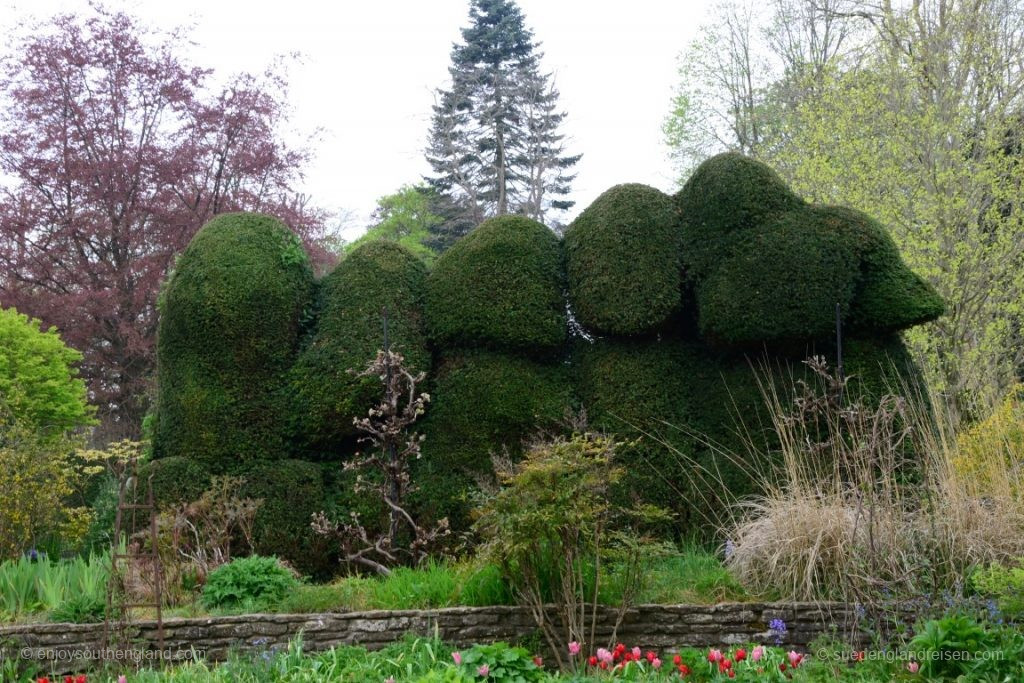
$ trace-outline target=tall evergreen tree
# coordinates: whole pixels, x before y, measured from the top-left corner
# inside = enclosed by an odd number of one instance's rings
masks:
[[[489,217],[516,212],[544,222],[547,212],[569,209],[574,203],[563,198],[569,193],[574,174],[570,171],[581,157],[565,154],[564,136],[557,131],[566,115],[557,108],[558,91],[554,88],[552,75],[540,72],[541,55],[530,31],[525,27],[521,10],[512,0],[471,0],[470,26],[462,30],[463,43],[453,45],[450,89],[438,91],[426,156],[435,175],[427,179],[444,205],[436,211],[446,219],[438,228],[437,245],[444,245]]]

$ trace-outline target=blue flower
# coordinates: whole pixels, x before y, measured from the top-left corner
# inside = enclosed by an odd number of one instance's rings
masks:
[[[784,621],[778,617],[770,621],[769,625],[769,629],[774,636],[774,641],[776,646],[780,646],[787,631],[787,627]]]

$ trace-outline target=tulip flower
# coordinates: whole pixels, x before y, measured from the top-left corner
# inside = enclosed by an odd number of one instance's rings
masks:
[[[568,644],[568,651],[570,655],[575,656],[579,654],[581,649],[580,645],[577,641],[573,641]]]
[[[478,668],[477,672],[480,676],[485,678],[489,676],[490,670],[488,664],[484,663]]]
[[[751,659],[755,662],[759,662],[763,658],[764,652],[764,648],[761,646],[757,646],[752,650],[751,655]]]
[[[450,654],[456,666],[461,665],[462,661],[461,653],[457,651]]]
[[[907,667],[908,671],[912,674],[917,674],[920,668],[919,662],[914,661],[910,661],[912,662],[908,662]]]

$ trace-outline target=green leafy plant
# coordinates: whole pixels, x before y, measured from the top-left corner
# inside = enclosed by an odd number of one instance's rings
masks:
[[[512,646],[506,643],[499,642],[491,644],[478,644],[464,652],[458,653],[460,662],[458,666],[462,674],[471,678],[474,676],[498,683],[526,683],[545,680],[546,676],[543,670],[535,661],[533,656],[524,648]]]
[[[521,463],[501,475],[506,486],[483,504],[475,528],[486,541],[483,555],[501,567],[519,603],[528,607],[561,668],[565,666],[563,656],[570,641],[592,646],[595,636],[598,597],[608,564],[615,563],[622,571],[618,621],[613,625],[610,639],[614,641],[616,629],[643,584],[643,561],[658,551],[637,532],[642,525],[665,518],[662,510],[648,506],[626,508],[614,503],[610,493],[613,485],[627,475],[625,469],[615,464],[615,453],[620,444],[602,435],[580,434],[532,444]],[[547,605],[554,603],[557,618],[551,618]]]
[[[216,569],[208,575],[202,594],[202,603],[208,608],[259,608],[279,600],[298,585],[297,579],[273,557],[254,556],[237,559]]]
[[[964,615],[953,615],[941,619],[926,621],[919,629],[906,648],[912,657],[921,663],[921,670],[924,675],[938,677],[944,680],[952,680],[971,671],[973,660],[993,650],[994,640],[984,626],[971,617]]]
[[[971,583],[978,592],[997,601],[998,608],[1004,617],[1012,619],[1019,619],[1024,616],[1024,558],[1019,558],[1015,566],[1008,566],[992,563],[988,567],[975,570],[971,576]]]

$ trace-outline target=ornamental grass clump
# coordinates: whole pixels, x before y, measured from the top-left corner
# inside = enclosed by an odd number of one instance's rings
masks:
[[[763,493],[741,504],[739,515],[725,526],[724,534],[732,541],[727,564],[742,582],[756,591],[773,589],[786,599],[806,600],[835,599],[857,604],[868,611],[911,600],[935,604],[943,593],[955,593],[976,565],[1010,560],[1024,552],[1024,510],[1017,499],[997,493],[1013,489],[1009,484],[991,489],[995,494],[986,495],[956,471],[957,447],[941,404],[910,393],[910,400],[890,392],[871,409],[847,393],[847,378],[830,370],[820,358],[807,361],[820,383],[801,382],[791,406],[769,387],[764,391],[780,446],[776,467],[762,476]]]

